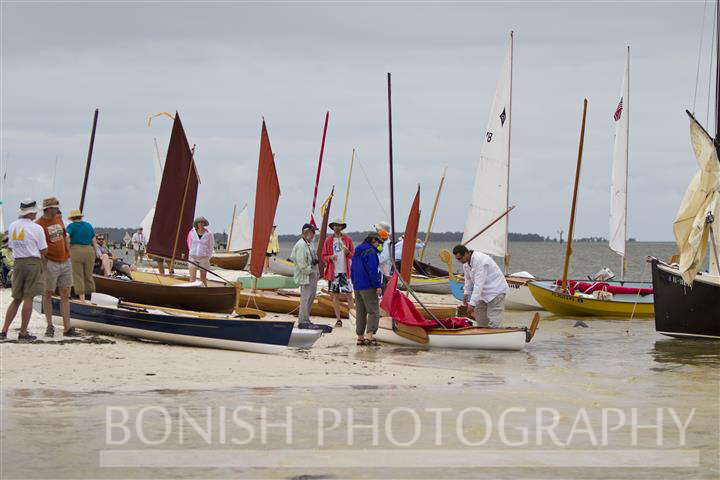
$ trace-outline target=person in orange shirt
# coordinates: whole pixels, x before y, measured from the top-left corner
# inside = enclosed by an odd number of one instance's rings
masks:
[[[43,298],[43,309],[45,313],[47,324],[45,335],[49,337],[54,337],[54,327],[52,321],[52,296],[57,288],[60,295],[60,312],[63,318],[64,336],[69,337],[81,336],[70,326],[69,311],[69,302],[70,290],[73,285],[72,266],[70,255],[69,241],[62,218],[58,213],[60,206],[59,201],[54,197],[50,197],[43,200],[43,215],[35,222],[43,228],[48,248],[45,257],[45,292]]]

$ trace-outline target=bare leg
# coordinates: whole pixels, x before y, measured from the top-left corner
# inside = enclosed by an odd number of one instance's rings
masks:
[[[340,306],[340,294],[336,293],[331,293],[333,300],[333,305],[334,311],[336,318],[337,321],[341,321]]]
[[[21,327],[20,334],[24,335],[28,334],[27,329],[30,319],[32,312],[33,297],[27,297],[23,299],[23,303],[21,313]]]
[[[69,299],[70,293],[70,287],[60,287],[58,288],[60,295],[60,310],[63,320],[64,331],[67,332],[70,328],[70,317],[69,319],[70,307]]]
[[[201,270],[200,273],[200,279],[201,281],[204,285],[206,287],[208,286],[207,281],[207,273],[205,270]]]
[[[157,264],[157,267],[160,275],[164,275],[165,273],[164,264],[164,260],[162,259],[158,259],[156,260]]]
[[[353,309],[355,308],[354,304],[353,295],[352,293],[346,293],[345,296],[347,300],[348,306],[348,308],[352,310]]]
[[[46,291],[43,296],[43,309],[45,314],[47,325],[48,327],[52,327],[53,323],[52,322],[52,304],[51,299],[53,292],[51,291]]]
[[[15,317],[22,300],[13,299],[8,306],[5,317],[4,323],[2,329],[2,333],[7,333],[9,329],[10,324],[11,324]]]
[[[190,264],[189,266],[189,270],[190,282],[194,282],[196,279],[197,269],[194,265]]]
[[[108,256],[107,254],[103,254],[101,258],[102,267],[104,272],[105,277],[106,276],[110,276],[112,271],[112,261]]]

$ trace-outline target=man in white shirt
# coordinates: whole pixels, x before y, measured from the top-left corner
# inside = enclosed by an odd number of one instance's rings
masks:
[[[143,231],[142,225],[132,236],[132,244],[134,252],[135,265],[139,265],[142,261],[145,253],[145,248],[146,242]]]
[[[23,200],[18,211],[19,219],[10,224],[8,231],[9,240],[8,245],[12,250],[14,259],[12,289],[12,301],[8,307],[0,336],[0,340],[5,340],[10,326],[22,303],[21,320],[21,326],[18,341],[32,341],[37,338],[27,331],[32,311],[33,297],[44,294],[45,286],[44,262],[48,246],[43,228],[34,222],[38,211],[36,202],[32,200]]]
[[[485,326],[498,327],[502,323],[504,311],[504,301],[508,286],[501,270],[491,257],[483,253],[469,250],[464,245],[456,245],[453,250],[453,254],[458,261],[463,264],[464,280],[464,304],[467,308],[469,315],[473,316],[479,326]]]

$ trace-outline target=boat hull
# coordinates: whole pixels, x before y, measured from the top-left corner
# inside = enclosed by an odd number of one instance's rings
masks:
[[[169,307],[187,310],[218,313],[233,313],[236,302],[236,288],[232,286],[215,286],[211,287],[195,286],[177,286],[182,282],[172,277],[165,277],[155,274],[150,274],[139,272],[133,272],[133,276],[139,280],[126,280],[117,278],[94,275],[95,284],[97,292],[113,296],[129,302]],[[144,279],[156,281],[141,281]]]
[[[410,287],[416,292],[436,294],[450,294],[450,288],[447,277],[435,277],[431,278],[416,276],[412,276],[410,282]],[[398,289],[405,290],[404,285],[399,284]]]
[[[254,292],[242,290],[237,293],[239,307],[246,307],[258,309],[267,312],[271,312],[297,315],[299,311],[300,299],[300,295],[291,293],[286,294],[269,291],[260,291]],[[332,305],[332,300],[327,297],[321,297],[317,296],[311,308],[310,315],[326,317],[335,317],[334,309]],[[341,302],[340,309],[341,318],[348,318],[348,311],[347,304]]]
[[[311,348],[322,335],[322,331],[321,330],[293,328],[288,347],[293,348]]]
[[[655,326],[657,332],[667,336],[678,337],[709,338],[720,339],[720,279],[706,275],[699,275],[691,286],[686,285],[682,279],[678,269],[662,264],[658,260],[652,259],[652,274],[654,294]]]
[[[606,300],[578,294],[573,295],[559,291],[559,287],[552,282],[531,281],[528,286],[533,296],[543,308],[557,315],[573,317],[577,316],[631,318],[650,318],[654,316],[653,295],[640,296],[634,295],[617,295],[612,299]]]
[[[438,348],[484,350],[524,350],[527,336],[525,329],[507,328],[486,328],[474,327],[454,330],[438,329],[428,330],[428,344],[422,344],[397,335],[392,329],[392,320],[388,317],[382,317],[376,336],[379,341],[399,345],[423,348]]]
[[[283,259],[279,258],[276,256],[270,256],[268,264],[268,269],[275,274],[290,277],[294,277],[294,264],[290,261]]]
[[[163,314],[102,306],[71,300],[70,307],[71,326],[93,332],[121,335],[170,343],[201,347],[225,349],[259,353],[277,354],[285,350],[289,343],[293,328],[293,321],[259,320],[222,317],[215,319]],[[59,298],[53,298],[53,316],[59,316]],[[34,304],[36,309],[42,313],[42,303],[39,298]]]
[[[230,270],[242,270],[246,267],[249,257],[249,252],[245,251],[240,252],[227,252],[215,253],[210,259],[211,264],[223,269]]]
[[[527,286],[527,280],[521,281],[515,281],[511,278],[506,277],[509,288],[505,299],[505,309],[509,310],[532,311],[543,310],[543,306],[539,304],[530,291]],[[449,284],[452,293],[455,298],[461,301],[464,299],[464,284],[453,279],[450,279]]]

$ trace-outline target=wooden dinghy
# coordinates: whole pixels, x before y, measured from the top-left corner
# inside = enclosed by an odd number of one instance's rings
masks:
[[[270,276],[264,276],[256,279],[250,276],[239,276],[236,281],[236,283],[241,284],[245,289],[249,289],[253,288],[261,290],[290,289],[298,288],[299,286],[292,277],[281,276],[277,275]]]
[[[71,326],[89,331],[110,334],[116,334],[174,344],[272,354],[280,353],[288,347],[293,330],[294,321],[283,319],[247,318],[216,315],[162,308],[134,303],[120,303],[115,306],[106,304],[105,299],[98,299],[98,294],[94,294],[90,303],[72,300],[70,304]],[[53,315],[59,316],[59,298],[53,298]],[[39,296],[33,306],[42,313],[42,302]]]
[[[210,259],[211,264],[220,268],[228,270],[243,270],[246,266],[250,255],[249,251],[242,251],[240,252],[225,252],[215,253]]]
[[[412,275],[410,279],[410,286],[415,292],[445,295],[451,293],[448,277],[428,277],[416,275]],[[400,288],[405,289],[402,285]]]
[[[519,328],[513,327],[503,328],[481,327],[469,327],[457,329],[449,329],[437,328],[427,329],[399,324],[393,325],[392,317],[382,317],[375,337],[380,341],[399,345],[423,348],[443,348],[481,350],[523,350],[525,346],[533,337],[539,322],[540,315],[536,313],[530,328]]]
[[[217,282],[209,283],[209,287],[192,284],[172,276],[135,271],[132,280],[97,275],[93,276],[97,292],[113,296],[129,302],[203,312],[232,313],[236,304],[236,287]]]
[[[268,312],[271,312],[297,315],[299,311],[300,299],[300,294],[295,292],[271,291],[259,291],[253,292],[249,290],[238,290],[238,306],[242,308],[254,308]],[[318,294],[315,299],[310,311],[310,315],[314,316],[331,317],[335,317],[332,301],[328,295]],[[342,318],[348,318],[348,311],[347,304],[341,302],[340,307],[340,313]]]
[[[268,267],[271,272],[275,274],[290,277],[294,277],[294,264],[289,260],[284,259],[273,256],[269,258]]]
[[[527,285],[535,299],[547,310],[557,315],[570,316],[586,316],[632,318],[638,317],[649,318],[654,316],[654,294],[647,294],[641,295],[640,293],[652,288],[651,284],[639,282],[600,282],[609,285],[607,289],[609,296],[604,294],[587,294],[576,291],[572,293],[563,291],[562,287],[553,282],[532,281]]]

